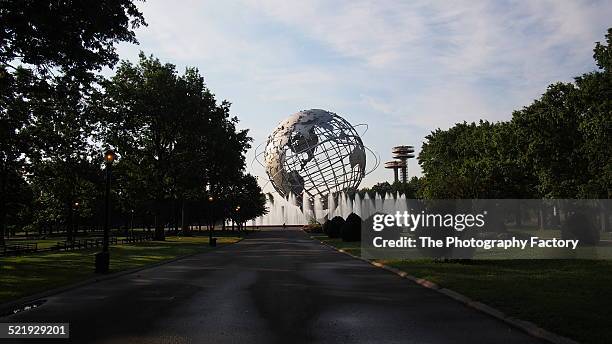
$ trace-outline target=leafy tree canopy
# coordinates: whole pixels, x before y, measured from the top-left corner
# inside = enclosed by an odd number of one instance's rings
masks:
[[[549,86],[545,93],[531,104],[513,113],[511,122],[490,123],[483,120],[478,123],[460,123],[446,130],[439,129],[428,135],[418,159],[424,173],[422,192],[426,198],[608,198],[612,195],[612,81],[611,65],[612,47],[612,29],[608,29],[606,40],[607,44],[597,43],[594,49],[595,62],[600,69],[577,77],[574,83],[556,83]]]

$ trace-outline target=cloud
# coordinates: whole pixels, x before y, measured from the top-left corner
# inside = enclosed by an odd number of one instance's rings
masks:
[[[367,122],[371,126],[364,141],[385,158],[390,147],[397,144],[414,144],[418,147],[426,134],[438,127],[446,128],[457,122],[482,119],[503,120],[510,118],[512,110],[526,105],[544,91],[547,85],[556,81],[571,81],[574,76],[593,70],[592,49],[595,41],[602,40],[612,14],[612,3],[608,1],[405,1],[315,0],[311,1],[251,0],[224,2],[212,1],[150,1],[140,5],[150,26],[137,32],[141,47],[122,46],[120,51],[124,57],[133,58],[139,48],[181,66],[190,65],[199,67],[212,90],[221,98],[230,99],[244,126],[251,128],[256,142],[265,141],[265,135],[286,115],[309,107],[326,108],[344,115],[353,123]],[[366,185],[389,177],[381,167],[366,181]]]

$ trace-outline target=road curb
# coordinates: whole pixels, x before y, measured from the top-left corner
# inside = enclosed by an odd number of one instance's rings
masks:
[[[154,263],[147,265],[103,275],[93,277],[82,281],[48,290],[18,299],[0,304],[0,318],[8,316],[15,310],[33,303],[41,299],[74,289],[100,282],[117,278],[126,275],[163,265],[194,256],[198,254],[210,252],[219,249],[235,244],[243,240],[245,238],[240,238],[240,239],[232,243],[221,244],[211,250],[202,252],[197,252]]]
[[[351,257],[365,262],[376,267],[386,270],[411,281],[424,287],[433,290],[457,301],[471,308],[493,317],[532,336],[549,342],[555,344],[578,344],[580,343],[569,338],[558,335],[542,328],[534,323],[511,317],[499,310],[477,301],[450,289],[441,287],[436,283],[420,278],[411,275],[406,272],[390,266],[354,255],[344,250],[331,245],[311,236],[314,239],[318,241],[323,245],[345,254]]]

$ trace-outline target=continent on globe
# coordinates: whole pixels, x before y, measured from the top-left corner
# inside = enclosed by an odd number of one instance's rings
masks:
[[[268,138],[264,153],[266,171],[274,188],[281,196],[286,197],[292,192],[300,202],[304,193],[311,199],[318,197],[325,200],[329,194],[357,187],[365,175],[366,159],[365,148],[355,128],[343,118],[334,113],[319,109],[312,109],[298,112],[290,116],[279,124]]]

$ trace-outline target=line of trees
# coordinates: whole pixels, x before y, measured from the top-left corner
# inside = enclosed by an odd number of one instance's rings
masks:
[[[556,83],[549,86],[545,93],[531,104],[513,113],[510,121],[493,123],[486,121],[475,123],[459,123],[447,130],[437,129],[427,136],[418,159],[424,174],[419,183],[418,193],[421,197],[434,199],[519,198],[566,198],[609,199],[612,194],[612,27],[606,34],[606,43],[596,43],[593,56],[599,69],[575,78],[574,83]]]
[[[422,197],[420,194],[422,178],[414,176],[405,183],[401,181],[397,181],[393,183],[385,182],[379,182],[371,187],[367,187],[356,190],[348,190],[349,197],[353,197],[356,192],[359,193],[360,197],[365,197],[366,193],[372,198],[376,197],[376,194],[380,195],[384,198],[386,194],[394,195],[401,194],[405,195],[407,199],[414,199]]]
[[[174,65],[161,63],[158,59],[141,53],[137,65],[123,60],[111,78],[104,78],[99,73],[102,68],[115,66],[119,60],[114,45],[119,42],[137,43],[133,30],[146,23],[141,13],[131,0],[104,0],[89,2],[26,0],[0,3],[0,244],[4,244],[5,234],[21,229],[45,233],[65,230],[69,240],[73,238],[76,220],[82,226],[94,228],[102,224],[103,188],[104,182],[102,154],[109,147],[119,155],[113,171],[113,225],[134,226],[134,221],[143,226],[155,228],[159,238],[163,238],[163,228],[170,222],[176,229],[180,224],[185,231],[193,224],[231,218],[243,222],[265,212],[265,199],[254,177],[244,173],[245,155],[251,140],[246,130],[237,130],[237,118],[230,115],[230,103],[217,101],[196,68],[189,68],[180,74]]]

